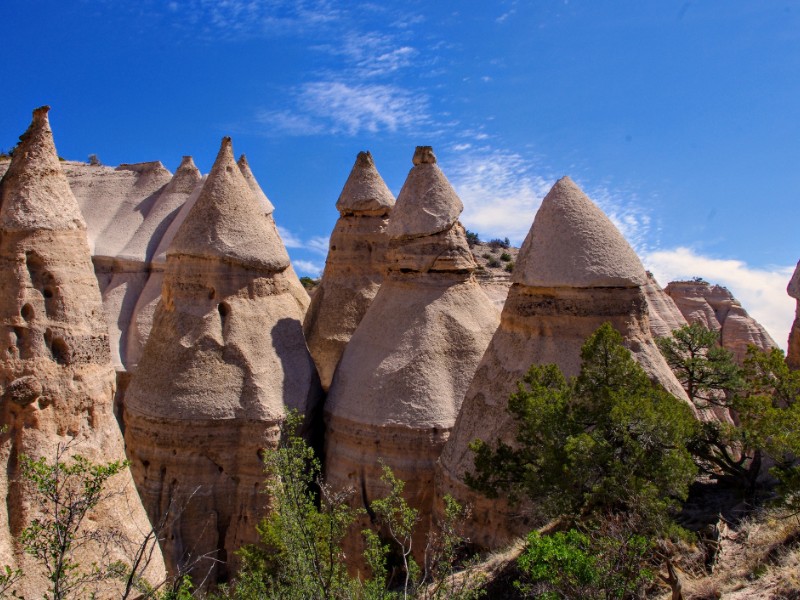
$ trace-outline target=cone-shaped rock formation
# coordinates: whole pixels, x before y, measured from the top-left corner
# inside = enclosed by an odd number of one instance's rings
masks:
[[[422,553],[433,500],[434,464],[456,418],[467,385],[499,321],[498,312],[473,277],[474,264],[463,229],[457,219],[463,205],[437,165],[429,147],[417,148],[413,167],[397,199],[389,224],[388,272],[385,279],[341,357],[326,403],[326,478],[335,488],[355,488],[358,503],[365,506],[386,492],[378,461],[383,460],[406,485],[404,493],[411,506],[420,511],[421,520],[415,547]],[[360,534],[357,526],[348,540],[350,556],[358,556]]]
[[[778,347],[766,330],[748,314],[727,288],[717,285],[713,285],[701,280],[695,281],[679,281],[669,283],[665,290],[689,323],[699,323],[711,330],[719,332],[721,345],[732,352],[737,361],[742,362],[745,358],[748,345],[753,345],[764,350]]]
[[[264,477],[260,451],[275,446],[287,406],[310,416],[321,394],[316,371],[302,335],[302,314],[287,281],[288,259],[273,222],[264,212],[233,158],[230,138],[225,138],[218,156],[200,194],[176,234],[169,249],[161,299],[156,309],[152,331],[125,399],[126,440],[136,482],[147,511],[153,518],[162,516],[171,505],[178,510],[162,546],[169,571],[189,567],[198,582],[210,574],[209,582],[225,580],[233,553],[243,544],[257,541],[255,526],[264,514],[267,499],[259,493]]]
[[[558,181],[544,199],[520,252],[512,277],[513,283],[502,313],[501,323],[486,352],[469,387],[456,423],[437,466],[436,514],[441,517],[441,498],[448,493],[464,504],[472,504],[473,513],[466,532],[473,542],[484,547],[495,548],[530,530],[534,524],[521,517],[501,500],[490,500],[470,490],[463,482],[464,473],[473,467],[473,454],[467,446],[476,438],[492,442],[499,438],[512,444],[516,426],[506,410],[509,395],[532,364],[557,364],[567,376],[577,375],[580,368],[580,349],[587,337],[607,320],[621,333],[634,357],[650,375],[669,391],[688,401],[682,389],[659,352],[650,333],[647,304],[643,287],[647,282],[646,273],[637,256],[608,218],[568,177]]]
[[[378,291],[383,280],[385,269],[385,254],[388,243],[386,229],[395,200],[376,168],[369,152],[360,152],[336,204],[340,215],[331,236],[325,270],[320,284],[316,290],[304,323],[304,329],[308,346],[317,366],[323,388],[329,388],[337,365],[344,349]]]
[[[787,362],[792,369],[800,369],[800,261],[798,264],[787,288],[788,295],[797,300],[796,316],[790,334],[788,344]]]
[[[271,215],[274,211],[274,206],[263,191],[252,172],[246,157],[243,153],[237,162],[241,172],[262,208],[267,215]]]
[[[108,333],[97,282],[91,262],[85,224],[58,160],[47,115],[47,106],[34,111],[32,126],[24,134],[0,186],[0,334],[3,340],[0,362],[0,425],[5,429],[0,436],[0,489],[5,497],[0,506],[0,562],[21,567],[26,575],[21,591],[28,597],[40,597],[47,588],[40,565],[11,542],[37,515],[38,509],[20,475],[20,455],[54,460],[58,445],[69,447],[65,456],[78,454],[99,465],[125,459],[123,440],[112,411],[115,375],[110,359]],[[81,564],[108,564],[118,559],[131,564],[130,545],[139,545],[151,528],[127,468],[106,484],[111,495],[98,506],[84,527],[121,535],[108,545],[88,543],[78,551]],[[147,576],[158,584],[165,573],[158,548]],[[120,597],[111,582],[100,597]]]

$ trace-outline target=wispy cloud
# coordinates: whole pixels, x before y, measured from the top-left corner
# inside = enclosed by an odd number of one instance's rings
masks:
[[[386,31],[370,31],[350,30],[338,43],[319,45],[315,48],[334,56],[338,56],[344,59],[344,71],[353,78],[362,79],[381,77],[394,73],[399,70],[411,66],[418,52],[415,48],[401,41]]]
[[[315,135],[321,133],[355,135],[363,132],[376,133],[382,131],[395,132],[401,129],[416,128],[428,122],[427,101],[425,97],[393,85],[347,83],[342,81],[320,81],[303,84],[295,95],[296,110],[262,111],[257,116],[258,121],[272,132],[291,135]]]
[[[300,259],[292,260],[292,265],[297,273],[302,276],[319,277],[322,273],[324,265],[317,262]]]
[[[466,207],[461,218],[467,228],[477,232],[484,238],[508,236],[514,244],[520,244],[529,230],[542,199],[552,185],[551,179],[534,173],[532,164],[516,153],[485,148],[471,150],[470,144],[460,144],[452,149],[460,151],[454,165],[443,164],[443,168]]]
[[[765,327],[777,344],[785,350],[788,336],[794,317],[795,301],[787,295],[786,288],[795,266],[780,266],[761,268],[753,267],[741,260],[716,258],[703,255],[690,248],[679,247],[671,249],[658,249],[642,255],[643,262],[661,284],[671,281],[688,279],[698,276],[712,283],[727,287],[749,314]]]
[[[322,256],[327,256],[329,245],[329,237],[325,236],[313,236],[307,239],[303,239],[299,236],[283,226],[278,225],[277,228],[286,248],[307,250]]]

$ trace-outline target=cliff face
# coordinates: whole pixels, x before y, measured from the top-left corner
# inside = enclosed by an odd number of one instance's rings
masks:
[[[304,331],[309,348],[317,366],[323,388],[328,390],[343,351],[378,291],[383,280],[386,267],[385,254],[389,240],[386,229],[395,200],[377,170],[369,152],[359,154],[337,203],[340,216],[331,236],[325,269],[320,284],[316,290],[304,322]]]
[[[557,364],[567,376],[577,375],[580,367],[580,349],[587,337],[608,320],[623,336],[626,345],[651,378],[679,397],[688,399],[657,349],[651,335],[645,287],[648,280],[639,259],[610,221],[568,177],[559,180],[545,198],[519,254],[499,326],[471,381],[458,417],[437,465],[435,517],[442,517],[444,494],[450,494],[461,503],[471,505],[474,513],[464,527],[471,542],[486,548],[497,548],[530,530],[538,518],[534,506],[511,507],[502,499],[490,500],[470,490],[463,482],[464,473],[472,468],[473,457],[468,445],[476,438],[492,442],[499,439],[512,444],[516,427],[506,410],[509,395],[532,364]]]
[[[65,456],[78,454],[98,464],[125,459],[122,438],[112,411],[115,380],[109,349],[109,338],[98,285],[91,263],[85,223],[59,163],[45,108],[36,109],[30,129],[24,134],[0,186],[2,201],[0,214],[0,330],[4,348],[0,362],[1,424],[8,429],[0,435],[0,488],[6,501],[0,504],[0,557],[12,559],[26,574],[22,591],[30,597],[43,595],[47,585],[37,564],[12,542],[39,512],[20,476],[20,455],[54,460],[58,446],[69,448]],[[108,545],[88,544],[81,549],[81,563],[132,562],[131,548],[141,543],[151,528],[127,469],[108,482],[109,498],[102,502],[86,525],[91,529],[120,534]],[[159,584],[165,574],[158,547],[146,577]],[[113,582],[101,590],[100,597],[119,597]]]
[[[174,510],[162,548],[171,574],[187,568],[196,580],[211,584],[226,580],[241,545],[257,542],[256,526],[265,513],[267,498],[260,493],[264,478],[261,451],[276,446],[287,406],[311,418],[321,396],[316,372],[302,335],[302,311],[292,292],[289,260],[271,217],[266,215],[233,158],[230,139],[226,138],[201,193],[178,229],[167,252],[167,264],[161,298],[155,312],[153,328],[127,394],[124,413],[126,440],[136,483],[147,511],[154,520]]]
[[[699,323],[712,330],[719,332],[721,345],[732,352],[737,361],[743,361],[746,354],[747,346],[751,344],[763,350],[778,347],[765,329],[748,314],[727,288],[702,281],[679,281],[668,284],[665,291],[672,299],[685,318],[690,323]]]
[[[326,478],[334,488],[356,490],[355,502],[363,507],[388,492],[381,479],[381,460],[406,482],[404,495],[411,506],[421,511],[414,545],[420,560],[425,543],[433,501],[434,465],[453,425],[468,383],[499,321],[498,313],[473,276],[475,265],[466,242],[465,231],[457,220],[463,206],[436,163],[430,148],[417,148],[413,167],[399,195],[389,223],[388,274],[341,357],[325,407],[326,434],[325,447]],[[354,528],[347,542],[347,554],[352,557],[360,556],[362,524]]]

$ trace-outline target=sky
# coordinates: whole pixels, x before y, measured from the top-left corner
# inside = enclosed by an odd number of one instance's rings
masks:
[[[1,0],[0,33],[5,49],[0,67],[0,149],[9,149],[28,125],[32,108],[48,103],[58,152],[67,159],[82,160],[95,153],[105,165],[160,160],[172,171],[188,153],[204,173],[210,170],[222,136],[232,135],[235,153],[246,153],[253,172],[276,208],[274,215],[298,273],[316,277],[324,266],[329,236],[337,217],[335,203],[359,150],[369,150],[394,195],[401,191],[416,145],[433,145],[439,164],[465,203],[461,223],[484,239],[508,237],[517,246],[525,238],[543,196],[560,176],[569,175],[614,221],[661,284],[697,276],[727,287],[784,349],[796,303],[784,291],[800,255],[797,237],[800,178],[800,1],[545,0],[364,2],[328,0]]]

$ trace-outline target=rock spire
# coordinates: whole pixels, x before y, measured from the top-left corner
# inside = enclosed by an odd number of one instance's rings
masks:
[[[386,493],[378,460],[383,460],[406,485],[404,493],[411,506],[420,511],[421,521],[415,546],[423,550],[432,505],[434,464],[456,418],[467,385],[500,319],[496,310],[473,276],[475,265],[468,247],[464,229],[457,220],[463,205],[436,163],[430,147],[417,147],[413,166],[391,213],[389,227],[388,274],[345,349],[332,382],[326,404],[326,477],[334,487],[359,489],[357,503],[365,505]],[[359,556],[360,532],[357,526],[348,541],[351,556]]]
[[[0,335],[3,341],[0,362],[0,427],[0,487],[5,497],[0,506],[0,554],[3,562],[22,568],[26,576],[19,591],[28,597],[41,596],[48,586],[41,568],[12,541],[38,514],[39,507],[29,495],[20,475],[20,455],[54,461],[58,447],[67,448],[63,460],[76,453],[99,465],[126,459],[122,437],[112,411],[115,380],[109,349],[109,338],[98,285],[92,266],[84,221],[59,163],[47,115],[48,106],[34,110],[32,124],[23,136],[0,186]],[[80,562],[107,564],[117,560],[131,563],[130,545],[139,545],[151,528],[127,468],[107,483],[108,495],[87,520],[86,527],[117,534],[109,545],[89,543],[81,548]],[[157,547],[145,578],[159,585],[166,573]]]
[[[577,375],[580,368],[580,349],[587,337],[607,320],[621,333],[634,357],[651,377],[672,393],[688,401],[682,389],[659,352],[650,333],[647,304],[643,287],[648,278],[638,258],[608,218],[568,177],[559,180],[545,197],[520,252],[512,277],[512,285],[502,313],[501,322],[470,384],[457,420],[437,466],[436,515],[441,516],[443,495],[450,493],[461,503],[473,505],[473,514],[466,531],[472,542],[487,548],[497,548],[536,525],[528,517],[519,515],[501,500],[490,500],[471,491],[463,482],[464,473],[473,467],[473,454],[469,449],[470,442],[477,438],[493,442],[498,438],[513,443],[514,424],[506,409],[509,395],[532,364],[556,363],[567,376]]]
[[[262,208],[267,215],[271,215],[274,211],[274,206],[263,191],[256,179],[251,170],[245,154],[242,154],[237,163],[241,172]]]
[[[797,300],[796,316],[792,326],[788,342],[787,362],[792,369],[800,369],[800,261],[798,264],[788,285],[787,290],[788,295]]]
[[[287,407],[311,418],[320,398],[319,380],[302,334],[302,312],[290,290],[288,258],[271,217],[266,215],[234,160],[230,138],[224,138],[218,157],[198,197],[177,232],[169,248],[161,298],[155,312],[152,331],[127,394],[125,404],[125,435],[136,483],[149,514],[161,516],[170,504],[183,507],[171,526],[163,547],[169,571],[189,566],[196,580],[225,581],[235,549],[258,540],[255,526],[264,515],[266,500],[260,493],[264,477],[261,451],[276,446]]]
[[[370,152],[360,152],[336,204],[340,216],[331,235],[325,269],[320,284],[316,290],[304,323],[304,329],[308,346],[317,366],[324,390],[329,388],[337,365],[344,349],[378,291],[383,280],[385,268],[385,254],[389,239],[386,230],[395,200],[376,168]]]

